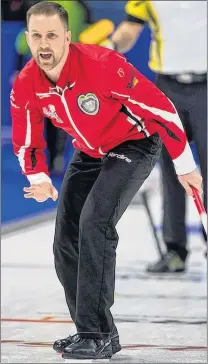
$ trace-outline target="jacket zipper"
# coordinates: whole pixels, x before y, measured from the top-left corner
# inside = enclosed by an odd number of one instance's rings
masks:
[[[88,147],[89,148],[92,150],[96,149],[92,147],[81,133],[77,128],[73,120],[69,111],[69,109],[65,98],[64,95],[65,90],[63,90],[63,94],[61,96],[61,100],[63,104],[68,118],[70,122],[74,129],[77,133],[82,139]]]

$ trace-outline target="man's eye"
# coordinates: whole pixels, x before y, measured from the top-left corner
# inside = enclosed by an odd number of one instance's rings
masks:
[[[33,33],[32,37],[36,39],[38,39],[42,36],[41,35],[37,33]]]
[[[56,37],[56,34],[52,33],[48,33],[48,38],[52,39]]]

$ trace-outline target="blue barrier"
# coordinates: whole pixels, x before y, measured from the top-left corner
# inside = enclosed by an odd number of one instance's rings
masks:
[[[15,40],[18,33],[23,28],[24,24],[23,22],[2,22],[2,26],[1,28],[2,32],[1,36],[2,44],[2,49],[3,51],[1,56],[2,68],[1,90],[2,89],[1,95],[2,115],[1,114],[2,122],[2,126],[11,125],[10,109],[9,98],[10,92],[12,87],[11,78],[16,68],[18,60],[18,56],[15,49]]]

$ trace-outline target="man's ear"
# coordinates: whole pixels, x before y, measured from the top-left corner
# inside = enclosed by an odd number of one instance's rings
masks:
[[[28,31],[25,31],[26,40],[29,47],[29,35]]]
[[[67,34],[67,40],[69,43],[70,45],[71,41],[71,31],[68,31]]]

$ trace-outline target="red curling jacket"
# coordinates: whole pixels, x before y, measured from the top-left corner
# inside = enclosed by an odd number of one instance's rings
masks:
[[[49,117],[54,125],[63,129],[73,137],[73,146],[91,156],[97,158],[101,158],[114,147],[125,141],[139,139],[149,136],[156,132],[159,134],[173,161],[177,174],[185,174],[194,170],[196,166],[180,120],[176,110],[171,101],[152,83],[148,80],[129,63],[124,56],[116,52],[99,46],[72,43],[69,47],[69,54],[56,85],[51,83],[33,59],[29,61],[17,77],[11,92],[12,137],[15,155],[17,155],[23,172],[28,178],[31,183],[50,180],[44,154],[45,142],[43,137],[44,117]]]

